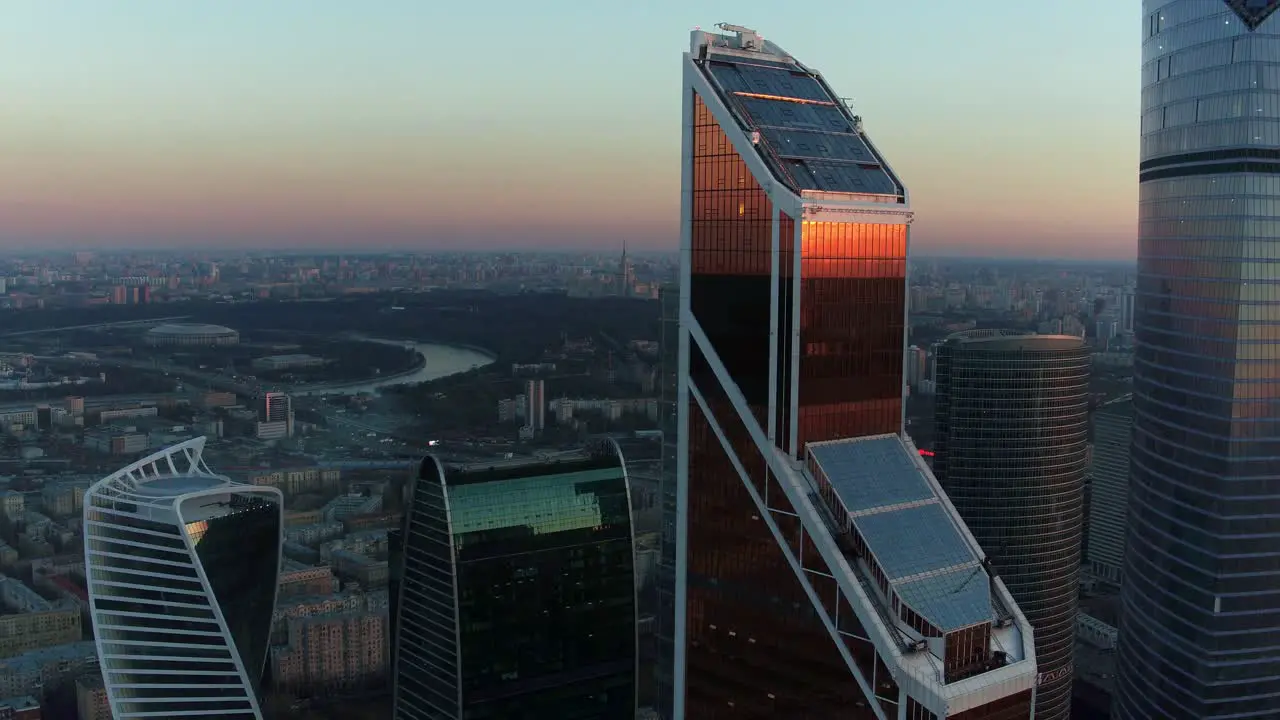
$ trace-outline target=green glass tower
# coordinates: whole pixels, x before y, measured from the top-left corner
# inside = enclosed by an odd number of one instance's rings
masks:
[[[634,716],[636,704],[637,644],[635,568],[628,479],[618,448],[610,440],[577,455],[539,462],[500,462],[476,466],[447,466],[429,457],[413,485],[399,552],[398,585],[392,611],[396,618],[395,719],[447,718],[456,720],[559,718],[567,720],[607,720]]]

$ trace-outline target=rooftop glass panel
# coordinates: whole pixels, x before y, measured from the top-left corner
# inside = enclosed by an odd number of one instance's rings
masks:
[[[600,502],[600,488],[621,482],[622,468],[615,467],[492,481],[451,486],[449,490],[452,527],[455,535],[485,531],[516,529],[535,535],[597,527],[603,524],[606,513]]]
[[[138,485],[135,491],[136,495],[145,496],[168,497],[211,489],[230,484],[229,480],[225,477],[210,475],[171,475],[155,478],[149,478]]]
[[[818,75],[798,65],[779,64],[776,56],[761,57],[759,62],[751,58],[715,54],[700,66],[713,82],[725,103],[734,110],[738,124],[748,133],[760,132],[757,149],[775,177],[796,192],[808,190],[828,192],[901,196],[903,191],[854,127],[854,122],[839,98],[834,97]]]
[[[900,599],[942,631],[946,632],[993,620],[994,615],[987,573],[977,567],[965,568],[896,585],[895,589]]]
[[[910,576],[976,562],[977,558],[957,529],[955,522],[942,504],[935,502],[927,504],[854,517],[854,524],[890,581]]]
[[[809,445],[809,451],[822,469],[839,498],[849,512],[854,513],[874,508],[932,499],[936,495],[902,441],[896,436],[892,436]]]
[[[731,64],[712,61],[710,65],[711,72],[728,93],[743,92],[780,97],[823,102],[834,102],[819,83],[811,76],[797,69],[791,71],[781,68],[771,68],[742,63]]]
[[[762,128],[761,133],[781,157],[855,162],[879,165],[878,161],[870,151],[860,137],[856,135],[777,128]]]
[[[830,133],[853,134],[853,128],[842,112],[836,106],[807,104],[750,97],[734,96],[744,110],[752,123],[757,126],[809,130]]]
[[[795,71],[799,67],[793,62],[786,61],[779,57],[759,56],[748,57],[732,56],[730,57],[722,56],[714,60],[724,62],[727,60],[739,66],[755,66],[788,71]]]
[[[885,171],[878,166],[864,167],[855,164],[813,160],[793,160],[789,159],[784,161],[789,171],[801,190],[882,194],[892,194],[896,192],[896,187]]]

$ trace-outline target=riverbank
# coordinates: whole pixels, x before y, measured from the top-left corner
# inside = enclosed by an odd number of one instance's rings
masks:
[[[364,385],[373,382],[389,381],[411,376],[423,370],[426,365],[426,358],[422,353],[418,353],[412,365],[407,369],[388,374],[382,374],[371,377],[354,380],[309,384],[304,385],[307,391],[339,390],[351,386]]]
[[[471,351],[489,357],[492,362],[496,362],[498,358],[498,355],[492,351],[481,347],[467,344],[457,343],[445,343],[445,345]]]
[[[413,369],[365,380],[307,386],[293,390],[292,394],[299,396],[334,394],[351,395],[365,393],[377,394],[380,389],[393,386],[423,383],[489,365],[496,361],[498,355],[485,349],[457,344],[431,343],[352,336],[360,340],[414,349],[420,360]]]
[[[350,334],[352,339],[368,342],[406,347],[410,346],[419,347],[443,347],[470,351],[488,357],[491,363],[498,359],[498,355],[490,350],[479,346],[454,342],[440,342],[428,340],[375,338],[358,334]]]

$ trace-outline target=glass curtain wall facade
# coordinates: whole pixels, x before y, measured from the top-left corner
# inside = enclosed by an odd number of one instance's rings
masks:
[[[1276,268],[1280,253],[1280,21],[1275,0],[1145,0],[1142,21],[1142,100],[1138,269],[1135,314],[1134,420],[1129,515],[1118,654],[1117,717],[1122,718],[1274,718],[1280,699],[1280,557],[1275,518],[1280,512],[1280,280]]]
[[[1130,458],[1133,430],[1133,410],[1132,397],[1128,396],[1109,403],[1098,409],[1093,415],[1093,446],[1090,471],[1091,501],[1089,507],[1086,554],[1087,566],[1095,578],[1117,587],[1121,584],[1127,516]]]
[[[936,358],[936,409],[933,471],[1033,627],[1039,673],[1035,718],[1039,720],[1065,720],[1070,716],[1074,643],[1084,518],[1084,483],[1088,465],[1088,389],[1090,370],[1090,352],[1079,337],[981,330],[955,334],[938,346]]]
[[[631,525],[634,539],[637,626],[639,662],[639,675],[637,683],[637,705],[643,709],[656,709],[658,705],[658,666],[660,642],[658,638],[659,590],[660,577],[658,567],[661,544],[662,507],[661,494],[661,476],[663,440],[660,434],[648,430],[627,434],[619,433],[603,436],[593,442],[602,443],[607,436],[615,443],[623,459],[631,498]]]
[[[678,400],[680,287],[674,284],[666,284],[659,288],[660,315],[659,420],[662,437],[662,450],[660,474],[661,527],[657,575],[657,613],[655,618],[657,654],[655,672],[657,700],[654,708],[662,719],[672,720],[674,708],[674,669],[676,549],[678,438]]]
[[[242,485],[210,471],[201,456],[205,438],[193,439],[142,459],[93,484],[85,494],[85,559],[92,620],[102,673],[113,718],[195,715],[262,720],[259,689],[264,670],[279,577],[283,531],[282,495],[276,488]]]
[[[626,473],[616,446],[609,442],[582,455],[553,462],[496,462],[493,466],[447,467],[430,458],[412,490],[405,532],[399,593],[393,717],[399,720],[477,720],[562,718],[566,720],[615,720],[636,714],[637,646],[636,592],[630,499]]]
[[[404,540],[410,515],[408,511],[409,495],[424,472],[434,474],[434,459],[429,458],[414,464],[402,475],[396,476],[386,485],[383,495],[383,512],[401,515],[400,526],[387,531],[388,591],[388,636],[391,640],[389,649],[391,666],[395,667],[396,639],[398,635],[398,606],[404,567]]]
[[[1026,625],[1001,585],[987,577],[977,552],[908,440],[901,438],[908,208],[905,190],[861,131],[861,122],[836,97],[818,74],[744,27],[721,26],[727,34],[695,32],[685,64],[683,223],[678,410],[674,710],[675,718],[880,718],[1027,718],[1033,697],[1034,653],[1020,642]],[[860,480],[910,488],[927,508],[932,538],[947,538],[920,550],[939,562],[922,571],[953,581],[912,612],[911,592],[890,569],[880,529],[863,515],[889,520],[898,506],[867,501],[855,511]],[[806,462],[817,445],[833,441],[842,459],[826,470]],[[959,549],[958,571],[933,552],[945,546]],[[892,463],[893,472],[859,476],[878,462]],[[1010,654],[993,654],[993,632],[1009,644]],[[950,683],[977,675],[985,679],[964,689]]]

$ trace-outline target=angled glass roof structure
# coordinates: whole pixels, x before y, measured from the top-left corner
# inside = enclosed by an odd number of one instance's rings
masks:
[[[895,588],[901,600],[944,631],[971,626],[990,620],[992,616],[992,607],[987,576],[979,566],[946,572],[912,581],[898,584]]]
[[[822,469],[850,514],[855,514],[886,506],[936,499],[936,495],[912,458],[903,456],[901,443],[897,436],[880,436],[861,440],[841,441],[810,445],[809,453]]]
[[[973,567],[978,565],[978,558],[959,533],[947,510],[935,499],[925,504],[853,516],[853,522],[891,582],[927,573],[935,573],[961,567]]]
[[[1251,31],[1255,30],[1280,7],[1280,0],[1225,0],[1227,6],[1234,11]]]
[[[809,191],[904,196],[904,189],[864,137],[858,121],[839,98],[835,97],[820,75],[786,56],[758,53],[751,57],[718,53],[700,65],[726,104],[732,109],[742,130],[758,138],[757,149],[776,178],[795,192]]]
[[[814,101],[825,104],[832,102],[823,88],[814,78],[803,72],[783,65],[768,66],[758,65],[751,61],[732,64],[717,60],[711,64],[711,73],[720,83],[722,88],[732,93],[743,93],[804,101]]]
[[[899,599],[944,633],[991,620],[997,615],[990,589],[990,578],[972,544],[961,532],[958,519],[944,502],[915,450],[896,434],[809,444],[810,472],[831,492],[823,493],[834,516],[855,532]]]

